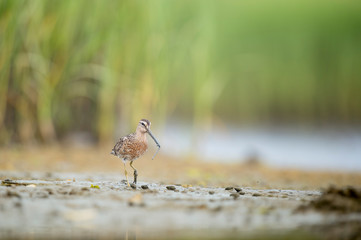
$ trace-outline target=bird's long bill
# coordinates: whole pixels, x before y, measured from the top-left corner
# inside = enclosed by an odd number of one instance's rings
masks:
[[[151,131],[149,130],[148,129],[148,133],[152,138],[155,142],[160,149],[160,145],[157,140],[153,135]]]
[[[156,152],[152,158],[152,161],[158,152],[161,146],[160,145],[156,139],[153,135],[151,131],[149,130],[148,129],[148,133],[152,138],[155,142],[158,148]]]

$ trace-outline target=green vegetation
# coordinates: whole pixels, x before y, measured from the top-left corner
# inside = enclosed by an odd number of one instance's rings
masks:
[[[97,185],[95,185],[91,184],[90,188],[100,189],[101,188]]]
[[[259,123],[279,121],[295,123],[324,123],[361,124],[361,3],[357,1],[214,1],[209,0],[195,1],[144,0],[100,1],[79,0],[43,1],[1,0],[0,8],[0,143],[16,141],[27,142],[36,139],[49,142],[60,138],[71,131],[79,130],[91,132],[101,142],[112,140],[117,121],[136,123],[142,117],[158,121],[158,125],[168,117],[178,117],[192,119],[195,124],[203,123],[207,127],[214,119],[247,123]]]

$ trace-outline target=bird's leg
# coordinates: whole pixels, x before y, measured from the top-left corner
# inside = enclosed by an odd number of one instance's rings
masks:
[[[132,163],[133,165],[133,160],[132,162],[131,160],[130,165],[133,169],[134,171],[134,184],[138,183],[137,182],[137,178],[138,174],[136,169],[137,168],[133,167]]]
[[[127,183],[128,187],[130,187],[130,185],[128,179],[128,173],[127,175],[126,165],[124,161],[124,169]]]

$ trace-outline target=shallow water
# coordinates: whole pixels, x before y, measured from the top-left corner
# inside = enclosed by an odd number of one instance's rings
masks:
[[[200,158],[208,161],[229,162],[241,162],[251,158],[257,158],[269,165],[279,167],[289,167],[310,170],[328,170],[361,171],[361,129],[337,129],[333,128],[313,129],[277,128],[239,128],[232,126],[220,128],[213,128],[207,132],[198,134],[195,140],[192,137],[192,129],[185,125],[174,123],[170,123],[159,137],[162,147],[162,151],[172,156],[186,156],[190,154],[195,154]]]

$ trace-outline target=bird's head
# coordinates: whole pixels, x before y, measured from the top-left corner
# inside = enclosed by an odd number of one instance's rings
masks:
[[[141,119],[138,124],[137,131],[140,131],[142,133],[146,133],[150,131],[150,127],[151,123],[149,120],[145,119]]]
[[[141,119],[139,122],[137,129],[137,131],[138,131],[144,134],[147,133],[150,135],[157,145],[159,149],[160,147],[160,146],[157,140],[152,133],[150,129],[151,122],[149,120],[145,119]]]

